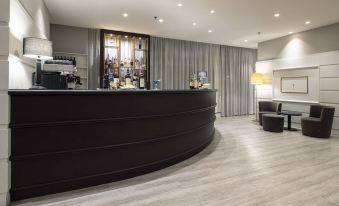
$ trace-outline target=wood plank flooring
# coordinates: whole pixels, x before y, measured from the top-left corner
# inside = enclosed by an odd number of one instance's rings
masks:
[[[146,175],[127,180],[80,190],[37,198],[15,203],[12,205],[29,206],[63,206],[68,205],[91,206],[201,206],[263,205],[261,206],[281,205],[332,206],[339,205],[339,139],[336,135],[329,139],[319,139],[302,136],[300,132],[285,132],[277,134],[263,131],[256,123],[252,121],[252,117],[233,117],[231,118],[218,118],[216,122],[216,137],[212,144],[199,154],[183,162],[168,168]]]

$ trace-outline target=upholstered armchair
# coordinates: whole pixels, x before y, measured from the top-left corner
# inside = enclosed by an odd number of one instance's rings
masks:
[[[281,112],[282,103],[278,103],[270,101],[260,101],[259,104],[259,121],[261,126],[262,124],[262,115],[265,114],[280,114]]]
[[[325,138],[329,138],[331,135],[334,114],[335,112],[335,108],[333,107],[318,105],[311,105],[310,108],[310,113],[309,117],[305,117],[301,119],[302,133],[304,135],[314,137]]]

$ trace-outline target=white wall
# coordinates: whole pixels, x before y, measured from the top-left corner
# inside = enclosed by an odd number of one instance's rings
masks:
[[[49,38],[49,14],[47,9],[44,4],[43,0],[1,0],[0,3],[0,83],[0,206],[7,205],[9,202],[9,197],[8,193],[10,186],[10,165],[8,158],[10,155],[10,130],[7,128],[10,121],[8,89],[28,89],[31,85],[31,74],[34,70],[35,66],[34,60],[24,58],[22,52],[24,37],[32,37]]]
[[[319,103],[319,67],[308,67],[304,68],[296,68],[282,69],[274,70],[273,73],[273,80],[272,84],[273,88],[273,99],[278,101],[279,100],[286,101],[302,102],[315,103]],[[307,75],[308,80],[308,84],[307,93],[287,93],[281,92],[282,83],[281,80],[284,77],[306,77]]]
[[[290,57],[294,58],[312,54],[322,53],[326,52],[339,50],[339,43],[338,39],[339,33],[339,23],[334,24],[318,28],[290,35],[275,39],[259,43],[258,48],[258,60],[262,61],[267,60],[285,58]]]
[[[27,89],[32,86],[32,74],[35,70],[35,60],[23,57],[23,38],[28,37],[49,38],[49,24],[50,24],[48,11],[43,1],[44,0],[11,0],[10,9],[10,43],[9,74],[10,78],[9,83],[9,89]]]

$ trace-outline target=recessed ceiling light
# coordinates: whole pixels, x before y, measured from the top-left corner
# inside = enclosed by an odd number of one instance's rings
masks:
[[[192,25],[195,26],[198,24],[195,22],[193,22]]]
[[[128,17],[128,14],[127,13],[123,13],[123,17]]]
[[[292,32],[292,31],[288,33],[290,34],[294,33]]]
[[[211,10],[210,13],[213,14],[215,13],[215,10]]]
[[[307,25],[311,23],[310,21],[306,21],[305,24]]]
[[[157,20],[161,23],[165,21],[162,19]]]
[[[128,38],[127,34],[125,37],[126,38]]]
[[[212,32],[211,28],[210,30],[208,30],[209,33],[213,33]]]
[[[275,17],[277,18],[281,15],[279,13],[275,13],[274,16]]]
[[[248,42],[247,38],[246,40],[245,38],[244,42]]]
[[[177,5],[178,7],[182,7],[184,5],[182,3],[178,3]]]
[[[143,38],[140,37],[137,39],[141,40]]]

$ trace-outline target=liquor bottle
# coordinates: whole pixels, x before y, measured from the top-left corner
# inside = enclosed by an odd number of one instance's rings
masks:
[[[103,77],[103,83],[102,87],[106,89],[106,88],[110,87],[107,85],[109,85],[108,74],[105,74]]]
[[[194,89],[194,80],[193,75],[190,79],[190,84],[189,82],[190,89]]]
[[[113,64],[114,68],[117,68],[118,67],[117,63],[117,59],[115,58],[114,57]]]
[[[127,59],[125,57],[123,64],[126,68],[128,65]]]
[[[131,76],[129,71],[127,68],[127,72],[125,76],[125,81],[126,85],[130,85],[131,83]]]
[[[108,67],[109,61],[108,60],[109,56],[107,53],[107,57],[106,57],[104,65],[106,67],[104,67],[106,75],[108,72]]]
[[[118,69],[115,69],[114,73],[113,77],[114,75],[114,81],[113,79],[114,85],[114,86],[117,90],[119,88],[120,84],[120,80],[119,76]]]
[[[138,47],[140,49],[142,49],[142,44],[141,40],[139,40]]]
[[[198,83],[198,88],[202,88],[203,84],[203,82],[202,78],[199,78]]]
[[[124,65],[123,60],[120,61],[120,66],[123,67]]]
[[[145,89],[145,79],[143,74],[141,71],[139,79],[139,89]]]
[[[74,56],[72,63],[73,62],[74,67],[76,67],[76,60]]]
[[[194,75],[194,81],[193,86],[194,84],[194,89],[198,89],[198,85],[199,87],[198,82],[197,75]]]
[[[135,88],[138,88],[139,87],[138,83],[139,85],[138,77],[136,73],[134,73],[133,78],[133,82],[132,83]]]
[[[137,58],[135,61],[135,69],[139,69],[139,60]]]

